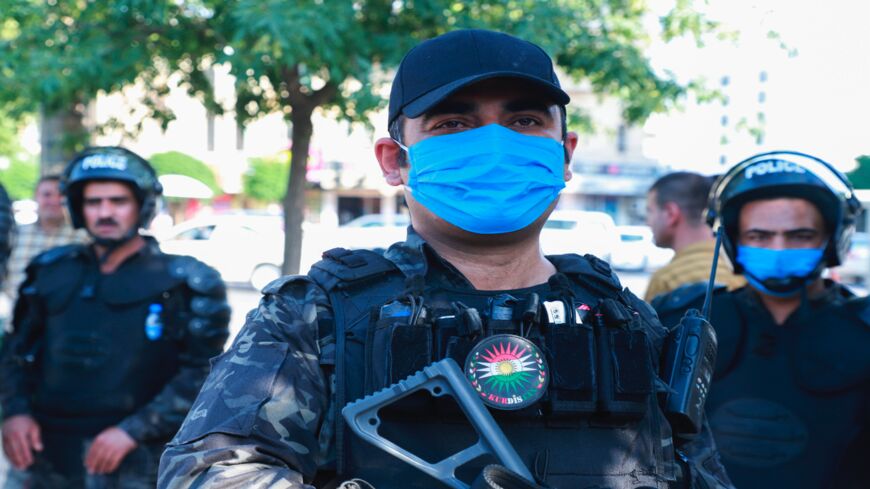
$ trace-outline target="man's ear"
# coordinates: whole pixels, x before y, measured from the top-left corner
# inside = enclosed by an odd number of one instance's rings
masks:
[[[578,143],[579,138],[577,132],[567,132],[564,142],[565,157],[566,157],[564,173],[564,180],[567,182],[571,180],[573,176],[571,169],[571,164],[573,153]]]
[[[677,225],[682,218],[682,211],[678,205],[674,202],[670,201],[669,202],[665,202],[662,208],[666,223],[669,227],[673,227]]]
[[[388,184],[394,186],[403,185],[402,176],[400,170],[403,150],[392,138],[386,137],[377,140],[375,144],[375,155],[378,161],[385,179]]]

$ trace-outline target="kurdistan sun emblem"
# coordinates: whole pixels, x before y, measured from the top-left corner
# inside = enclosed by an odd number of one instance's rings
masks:
[[[533,403],[543,396],[549,377],[545,361],[538,347],[525,338],[513,335],[496,335],[483,340],[474,347],[466,360],[466,373],[471,383],[486,404],[499,409],[520,409]]]

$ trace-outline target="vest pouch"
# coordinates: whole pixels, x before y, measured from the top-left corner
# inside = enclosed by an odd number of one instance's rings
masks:
[[[609,328],[601,332],[608,340],[611,371],[609,386],[601,385],[602,409],[613,418],[630,420],[642,418],[649,406],[648,400],[653,391],[654,372],[649,354],[650,348],[646,334],[640,330],[633,330]]]
[[[546,344],[547,360],[551,368],[549,404],[553,414],[574,414],[589,415],[595,412],[598,399],[597,378],[595,360],[596,356],[595,337],[592,327],[586,324],[562,325],[548,328],[545,338]]]
[[[464,368],[466,360],[472,349],[479,340],[479,338],[472,340],[471,338],[454,336],[448,339],[445,350],[445,358],[452,358],[459,365]]]
[[[371,343],[370,370],[367,383],[370,387],[370,392],[382,389],[416,372],[432,362],[431,356],[432,346],[432,334],[428,321],[421,324],[408,324],[409,316],[380,317],[375,324]]]

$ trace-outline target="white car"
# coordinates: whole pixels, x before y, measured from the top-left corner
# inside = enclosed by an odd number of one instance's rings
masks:
[[[647,226],[617,226],[620,240],[613,253],[611,263],[615,269],[633,271],[654,270],[663,266],[669,262],[673,256],[673,250],[657,247],[654,243],[651,229]]]
[[[394,243],[404,241],[407,236],[407,228],[410,221],[408,216],[404,214],[397,214],[393,216],[391,223],[387,223],[386,216],[379,214],[368,214],[359,217],[340,226],[331,228],[322,227],[313,232],[306,231],[305,236],[306,246],[320,247],[320,252],[330,248],[340,247],[351,249],[362,249],[387,248]]]
[[[606,213],[594,211],[566,210],[556,210],[550,216],[541,233],[541,245],[545,254],[550,255],[572,253],[583,255],[588,253],[609,262],[613,251],[618,245],[618,234],[613,219]]]
[[[273,280],[280,277],[284,243],[283,222],[281,216],[218,215],[192,219],[174,226],[158,237],[161,249],[166,253],[192,256],[215,268],[227,283],[248,283],[258,290]]]

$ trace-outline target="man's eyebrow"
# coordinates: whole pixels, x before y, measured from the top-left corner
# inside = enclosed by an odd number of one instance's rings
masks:
[[[437,104],[428,110],[426,112],[423,116],[423,121],[424,123],[434,117],[447,114],[467,114],[472,112],[477,108],[474,104],[464,101],[446,100]]]
[[[768,234],[776,234],[780,233],[785,235],[802,233],[811,232],[821,232],[817,229],[813,228],[798,228],[781,231],[772,230],[756,228],[751,228],[744,231],[743,234],[751,233]]]
[[[532,111],[541,112],[552,118],[550,108],[553,104],[539,98],[524,98],[522,99],[517,99],[509,101],[504,104],[504,109],[509,112],[513,112]]]
[[[133,199],[129,196],[102,196],[98,197],[84,197],[84,202],[97,202],[105,200],[113,201],[117,202],[118,201],[124,201]]]

